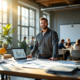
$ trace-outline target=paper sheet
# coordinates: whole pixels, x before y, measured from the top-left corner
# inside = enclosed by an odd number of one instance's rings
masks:
[[[76,63],[72,61],[55,61],[43,60],[38,59],[34,60],[31,60],[27,61],[29,60],[25,61],[12,61],[4,65],[7,66],[20,66],[26,68],[35,68],[42,69],[46,69],[50,68],[54,66],[59,66],[57,65],[62,66],[71,66],[76,65]]]
[[[24,63],[23,67],[33,68],[46,69],[50,68],[51,67],[59,65],[60,66],[72,66],[76,64],[75,62],[71,61],[55,61],[43,60],[36,60],[32,61]]]
[[[0,60],[0,64],[3,63],[5,63],[5,60]]]

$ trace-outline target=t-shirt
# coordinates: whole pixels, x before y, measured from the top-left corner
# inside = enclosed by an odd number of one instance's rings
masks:
[[[43,32],[43,37],[44,35],[44,34],[47,32]]]

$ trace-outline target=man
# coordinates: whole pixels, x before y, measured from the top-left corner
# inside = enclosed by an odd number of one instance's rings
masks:
[[[40,24],[42,31],[38,34],[36,38],[36,42],[31,55],[28,55],[27,58],[32,58],[34,54],[38,51],[39,57],[40,58],[45,59],[49,59],[54,61],[58,60],[56,58],[58,54],[58,36],[56,32],[48,28],[48,20],[47,19],[42,17],[41,19],[40,17]]]
[[[30,48],[31,51],[33,49],[34,43],[34,37],[32,35],[31,39]]]
[[[59,49],[63,49],[62,48],[66,49],[66,47],[64,45],[64,39],[61,39],[61,43],[59,43]],[[70,53],[71,52],[67,51],[65,53],[65,60],[67,60]],[[58,55],[58,57],[63,57],[63,55]]]
[[[26,37],[24,37],[24,38],[20,45],[22,49],[23,48],[25,52],[26,53],[27,46],[26,41]]]
[[[66,48],[64,45],[64,39],[61,39],[61,42],[59,44],[59,49]]]

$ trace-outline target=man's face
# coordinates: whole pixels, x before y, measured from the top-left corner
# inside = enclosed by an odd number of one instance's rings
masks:
[[[23,39],[26,40],[26,38]]]
[[[45,20],[41,20],[40,23],[40,25],[42,29],[46,29],[48,25],[48,22]]]
[[[64,44],[64,41],[61,42]]]
[[[32,39],[34,39],[33,36]]]

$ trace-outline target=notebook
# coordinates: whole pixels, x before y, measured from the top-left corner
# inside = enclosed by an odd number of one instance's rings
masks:
[[[21,49],[17,48],[14,48],[16,49],[12,49],[14,58],[16,60],[21,60],[25,59],[26,60],[27,59],[26,55],[24,51],[24,49],[19,48]]]
[[[78,70],[77,66],[56,66],[52,67],[46,70],[47,73],[57,74],[70,75],[74,75],[72,74],[76,73],[77,69]]]

